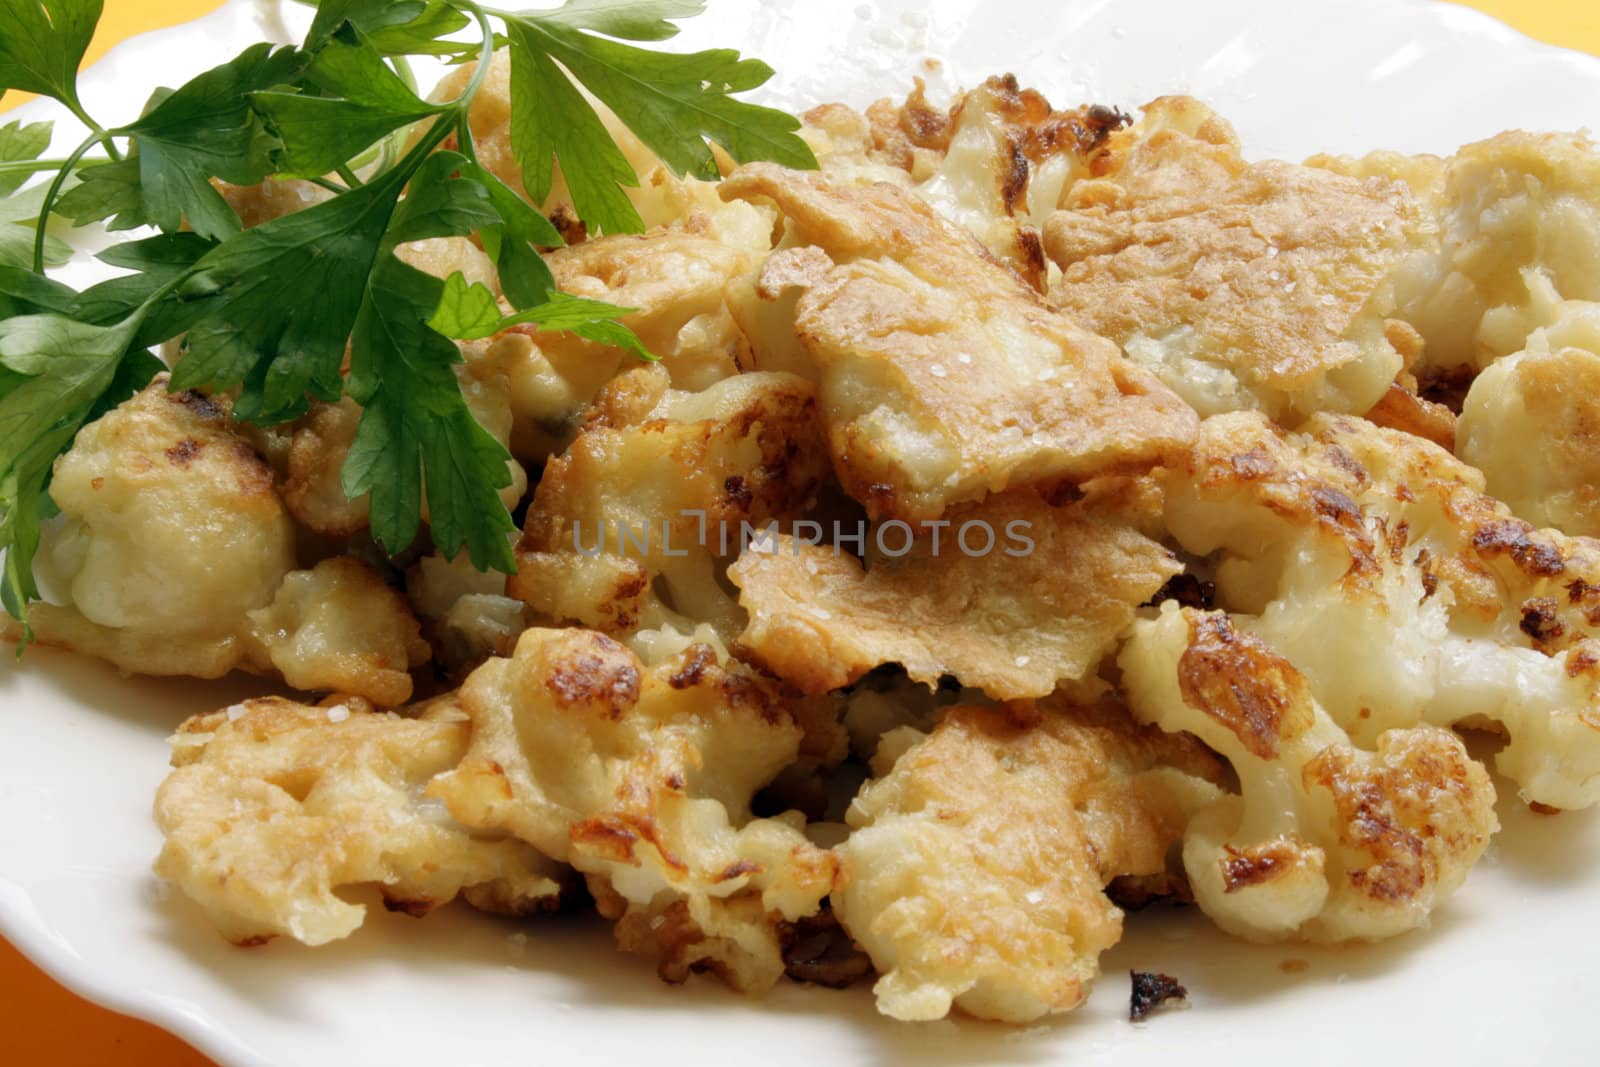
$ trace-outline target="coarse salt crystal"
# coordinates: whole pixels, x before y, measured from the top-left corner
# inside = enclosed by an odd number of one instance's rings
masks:
[[[930,367],[930,373],[937,378],[942,378],[946,377],[948,372],[943,365],[935,364]]]
[[[1030,661],[1030,657],[1026,655],[1018,655],[1015,660],[1015,666],[1019,668],[1026,667]]]
[[[245,704],[235,704],[228,707],[226,710],[227,717],[230,722],[235,722],[244,716],[247,710]]]
[[[1027,903],[1034,905],[1041,903],[1044,899],[1044,895],[1043,891],[1035,889],[1025,894],[1025,899]]]
[[[972,364],[973,358],[969,353],[962,352],[957,355],[957,362],[964,364]]]
[[[336,704],[327,709],[327,718],[330,723],[340,723],[349,719],[351,714],[350,708],[344,704]]]

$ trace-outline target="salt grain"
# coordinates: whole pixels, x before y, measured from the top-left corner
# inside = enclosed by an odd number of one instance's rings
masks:
[[[327,718],[330,723],[341,723],[349,719],[351,712],[349,707],[344,704],[337,704],[327,708]]]
[[[1030,657],[1026,655],[1020,655],[1015,658],[1015,666],[1019,668],[1026,667],[1030,661]]]
[[[227,718],[231,722],[237,721],[245,715],[247,710],[245,704],[234,704],[226,709]]]
[[[930,373],[937,378],[945,378],[948,372],[943,365],[935,364],[930,367]]]

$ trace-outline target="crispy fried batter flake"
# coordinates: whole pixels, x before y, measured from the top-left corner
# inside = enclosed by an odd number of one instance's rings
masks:
[[[1219,765],[1200,744],[1135,726],[1121,708],[1052,706],[1035,711],[1026,705],[1004,708],[954,707],[928,737],[905,730],[916,741],[894,760],[881,753],[873,763],[882,776],[865,786],[848,813],[853,833],[839,849],[843,871],[833,910],[853,938],[868,952],[881,976],[875,987],[880,1012],[904,1020],[941,1019],[954,1006],[979,1017],[1020,1023],[1077,1007],[1098,972],[1098,955],[1120,939],[1122,914],[1101,891],[1116,876],[1165,873],[1167,849],[1179,838],[1191,812],[1216,799]]]
[[[1134,614],[1180,567],[1164,548],[1133,530],[1071,508],[1052,508],[1030,490],[1019,490],[952,512],[948,528],[935,527],[913,542],[911,528],[870,536],[866,566],[835,548],[782,538],[772,552],[752,545],[729,572],[751,617],[738,646],[762,666],[807,692],[818,693],[845,686],[880,664],[899,663],[914,680],[933,686],[946,674],[997,699],[1047,696],[1061,681],[1082,679],[1111,648]]]
[[[1386,334],[1385,320],[1396,308],[1389,276],[1420,239],[1421,220],[1406,187],[1394,181],[1348,178],[1323,169],[1272,161],[1246,164],[1231,131],[1218,121],[1175,120],[1168,112],[1202,108],[1192,100],[1165,98],[1150,105],[1118,167],[1103,179],[1078,182],[1045,226],[1045,248],[1063,272],[1051,299],[1081,325],[1116,341],[1134,362],[1150,370],[1204,414],[1255,407],[1281,418],[1325,409],[1362,412],[1373,406],[1402,365]]]
[[[799,756],[805,731],[778,687],[723,661],[709,645],[695,644],[652,668],[605,635],[590,631],[533,629],[524,633],[512,658],[491,660],[469,677],[460,698],[472,722],[471,748],[458,768],[435,779],[427,790],[468,827],[511,834],[586,874],[603,912],[616,920],[622,947],[656,956],[664,978],[677,981],[693,970],[712,970],[738,989],[757,991],[771,986],[784,973],[779,924],[815,914],[834,883],[835,860],[806,841],[799,815],[753,819],[748,804],[753,793]]]
[[[1046,287],[1048,263],[1043,254],[1038,225],[1057,205],[1066,186],[1093,173],[1111,133],[1129,120],[1118,111],[1097,105],[1057,111],[1041,93],[1021,87],[1014,76],[993,76],[973,90],[958,94],[947,109],[930,105],[921,78],[903,101],[880,99],[863,115],[841,104],[827,104],[806,113],[802,134],[810,142],[829,181],[844,184],[886,181],[907,189],[977,237],[993,255],[1042,293]]]
[[[799,378],[776,373],[750,373],[726,379],[697,394],[668,389],[665,370],[649,366],[622,376],[602,391],[582,432],[567,451],[547,466],[527,515],[508,594],[525,602],[545,621],[579,623],[619,635],[672,622],[687,632],[698,622],[710,622],[727,638],[741,626],[736,604],[716,583],[718,561],[737,552],[743,521],[755,525],[800,514],[821,485],[826,470],[812,385]]]
[[[791,246],[817,245],[838,265],[796,300],[794,329],[820,373],[819,400],[836,471],[844,487],[877,518],[934,519],[951,506],[1011,487],[1085,481],[1100,473],[1147,468],[1188,442],[1194,421],[1188,408],[1150,376],[1118,359],[1113,348],[1046,307],[1006,269],[992,261],[974,241],[912,196],[886,185],[849,187],[763,163],[739,168],[722,186],[725,198],[771,198],[781,207]]]
[[[1600,797],[1600,543],[1533,527],[1483,492],[1483,476],[1428,441],[1349,417],[1316,416],[1297,434],[1287,434],[1255,414],[1234,414],[1207,419],[1194,454],[1168,477],[1167,524],[1182,547],[1198,555],[1218,554],[1218,602],[1305,674],[1318,700],[1358,744],[1370,746],[1384,730],[1421,724],[1498,723],[1511,737],[1496,764],[1532,800],[1560,808],[1585,807]]]
[[[268,697],[190,719],[173,739],[175,769],[158,791],[155,815],[166,840],[155,870],[202,906],[223,935],[240,944],[256,944],[281,934],[313,946],[347,936],[363,922],[366,909],[336,895],[345,886],[378,885],[389,908],[419,916],[464,892],[469,900],[497,910],[525,913],[557,905],[560,868],[528,846],[505,836],[468,830],[421,793],[429,778],[456,765],[466,751],[470,728],[465,714],[449,699],[427,705],[415,719],[377,712],[358,698],[332,698],[319,707]]]
[[[1387,938],[1423,925],[1432,909],[1460,885],[1498,827],[1491,781],[1453,733],[1430,725],[1388,730],[1377,737],[1375,752],[1356,748],[1315,700],[1300,671],[1259,638],[1239,630],[1226,614],[1199,612],[1168,603],[1156,619],[1137,622],[1120,659],[1128,696],[1138,717],[1171,732],[1189,731],[1229,760],[1240,781],[1241,794],[1224,796],[1192,818],[1184,835],[1183,862],[1197,903],[1221,928],[1254,940],[1297,938],[1319,941]]]

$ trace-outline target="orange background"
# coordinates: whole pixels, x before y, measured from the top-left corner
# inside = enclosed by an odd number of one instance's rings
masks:
[[[96,1008],[54,983],[4,941],[0,942],[0,1061],[30,1067],[207,1067],[211,1062],[176,1039],[147,1024]],[[1542,40],[1600,54],[1600,4],[1592,0],[1470,0],[1466,5],[1483,10]],[[220,6],[219,0],[106,0],[105,11],[87,59],[92,63],[115,44],[138,33],[187,21]],[[0,112],[25,101],[26,95],[11,93],[0,102]]]

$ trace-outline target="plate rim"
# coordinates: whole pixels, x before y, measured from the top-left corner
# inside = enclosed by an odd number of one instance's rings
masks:
[[[57,984],[94,1005],[153,1026],[175,1036],[223,1067],[270,1067],[271,1062],[202,1005],[179,1003],[169,996],[99,974],[87,961],[81,959],[67,935],[36,915],[32,896],[20,885],[0,873],[0,934],[24,957]],[[1566,63],[1600,79],[1600,56],[1536,38],[1493,15],[1451,0],[1345,0],[1349,14],[1377,13],[1379,17],[1429,17],[1440,35],[1477,37],[1546,60]],[[153,40],[182,36],[208,20],[240,17],[245,9],[255,9],[259,17],[279,18],[283,0],[226,0],[211,12],[186,22],[141,33],[119,42],[79,75],[87,84]],[[37,99],[7,110],[5,121],[71,117],[51,100]],[[738,0],[712,0],[707,16],[713,15],[716,3],[734,3]]]

